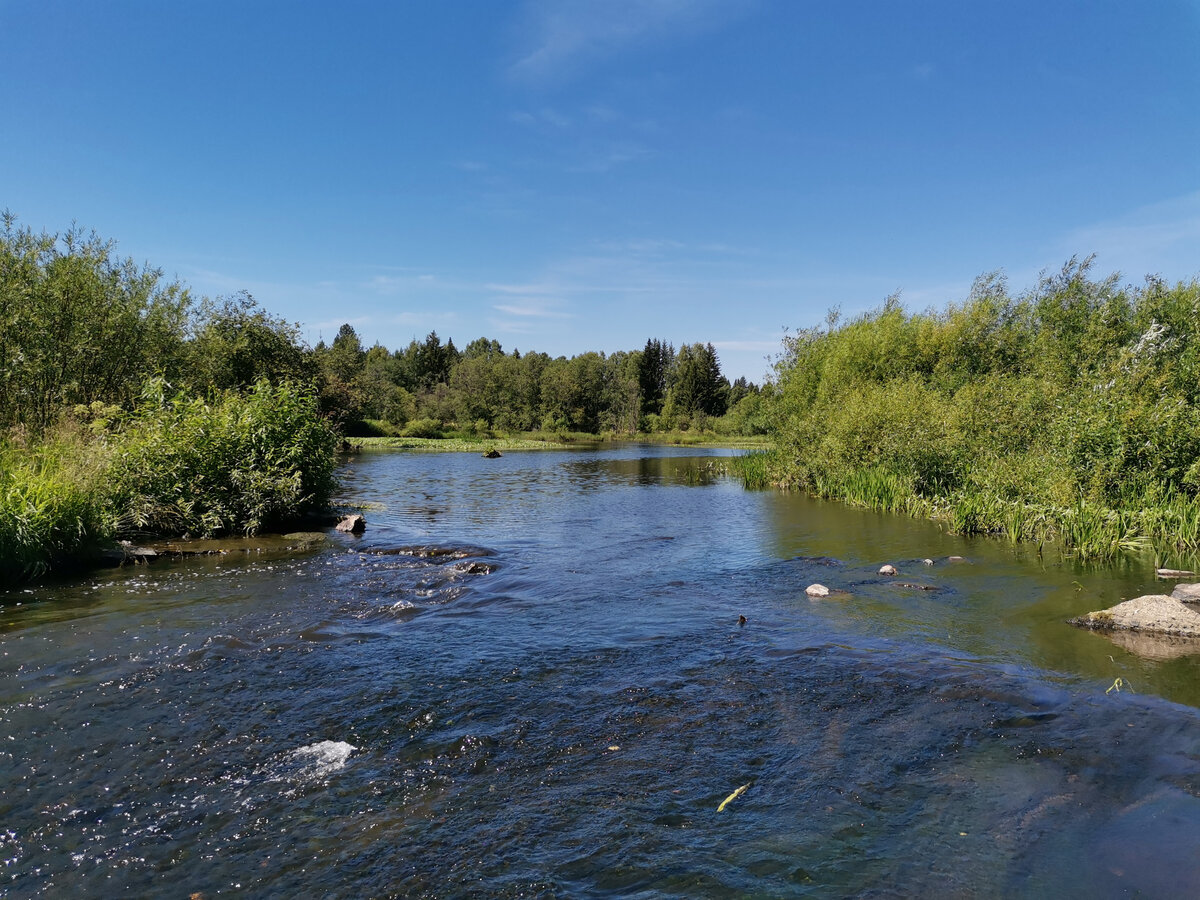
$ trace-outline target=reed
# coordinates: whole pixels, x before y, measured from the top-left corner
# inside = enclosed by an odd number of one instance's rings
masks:
[[[11,584],[39,576],[53,567],[87,554],[111,535],[114,525],[104,491],[103,472],[105,465],[103,450],[59,433],[48,436],[40,445],[31,447],[10,439],[0,445],[0,583]]]

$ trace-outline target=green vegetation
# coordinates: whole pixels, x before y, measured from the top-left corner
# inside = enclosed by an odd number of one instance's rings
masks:
[[[122,528],[159,533],[215,534],[234,531],[253,533],[321,505],[331,494],[338,437],[318,415],[315,395],[286,382],[275,385],[260,379],[248,393],[227,392],[209,399],[166,396],[162,380],[150,381],[144,398],[118,430],[109,463],[110,494]]]
[[[712,344],[683,345],[677,353],[671,344],[652,338],[642,350],[609,354],[589,352],[568,359],[540,353],[505,352],[497,340],[480,337],[459,351],[451,341],[443,343],[435,332],[394,352],[378,344],[365,350],[355,330],[347,323],[329,345],[319,343],[312,354],[320,373],[322,409],[352,436],[433,438],[448,432],[463,435],[527,434],[531,432],[632,435],[640,433],[715,433],[726,437],[766,435],[759,388],[740,378],[731,384],[721,373],[719,360]]]
[[[298,329],[266,314],[246,294],[227,301],[194,303],[180,284],[163,284],[161,273],[114,256],[112,244],[74,230],[58,237],[17,229],[13,217],[5,213],[0,238],[0,584],[17,582],[85,559],[115,537],[144,532],[207,535],[233,531],[250,533],[326,504],[332,488],[337,435],[319,412],[311,352],[298,343]]]
[[[27,445],[12,437],[0,443],[0,586],[39,575],[51,567],[95,548],[112,533],[111,518],[101,488],[105,463],[104,449],[72,429],[62,428],[36,445]]]
[[[871,507],[944,520],[958,533],[1004,534],[1014,540],[1058,541],[1081,557],[1104,558],[1153,544],[1160,553],[1197,550],[1200,538],[1200,283],[1170,285],[1151,277],[1140,289],[1090,277],[1090,260],[1071,262],[1023,296],[1010,297],[1003,277],[980,277],[966,301],[939,312],[906,313],[894,297],[876,310],[844,324],[834,312],[823,327],[788,335],[766,406],[774,448],[770,458],[754,462],[757,482],[765,465],[773,482]]]
[[[675,347],[655,338],[642,350],[552,358],[543,353],[505,353],[498,341],[480,337],[460,350],[434,333],[394,353],[379,344],[365,349],[353,327],[344,324],[329,345],[304,346],[298,325],[274,317],[245,292],[226,298],[194,300],[184,285],[165,281],[161,271],[117,256],[112,243],[74,228],[62,235],[34,234],[5,212],[0,233],[0,583],[17,581],[77,560],[116,537],[142,533],[211,535],[232,532],[253,533],[328,502],[340,433],[374,445],[442,450],[533,447],[632,436],[676,443],[704,443],[766,433],[764,407],[758,386],[724,378],[712,344]]]
[[[208,399],[165,396],[162,380],[151,380],[140,403],[129,414],[107,407],[81,408],[32,441],[13,431],[0,448],[0,583],[19,581],[86,557],[115,537],[141,533],[213,535],[231,532],[254,533],[324,505],[332,488],[337,436],[317,414],[316,395],[287,383],[258,382],[248,393],[223,392]]]

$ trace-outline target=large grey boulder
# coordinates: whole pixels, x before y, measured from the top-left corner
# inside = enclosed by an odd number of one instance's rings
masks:
[[[1183,637],[1200,637],[1200,609],[1175,597],[1166,595],[1146,595],[1123,602],[1105,610],[1091,612],[1071,620],[1071,624],[1098,630],[1125,630]]]

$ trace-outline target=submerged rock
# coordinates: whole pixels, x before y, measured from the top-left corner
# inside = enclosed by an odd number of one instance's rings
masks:
[[[1200,603],[1200,583],[1178,584],[1172,592],[1171,596],[1185,603]]]
[[[1098,630],[1123,630],[1182,637],[1200,638],[1200,611],[1178,598],[1166,595],[1145,595],[1121,603],[1106,610],[1097,611],[1069,620],[1072,625]]]
[[[365,518],[360,514],[352,514],[344,517],[336,526],[336,531],[355,534],[364,533],[366,525]]]
[[[1158,568],[1156,572],[1157,577],[1161,579],[1170,579],[1195,576],[1198,573],[1188,570],[1183,570],[1164,568]]]
[[[153,561],[160,555],[158,550],[148,547],[139,547],[126,540],[120,540],[116,546],[101,551],[97,560],[103,565],[120,566],[128,563],[137,564],[143,564]]]
[[[292,541],[302,545],[310,545],[323,543],[327,540],[327,536],[321,532],[294,532],[283,535],[284,540]]]

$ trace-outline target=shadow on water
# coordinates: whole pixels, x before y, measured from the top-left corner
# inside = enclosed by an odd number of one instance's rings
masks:
[[[391,453],[360,457],[345,479],[349,499],[376,504],[363,537],[333,535],[322,549],[292,558],[209,557],[120,571],[9,596],[0,643],[0,890],[8,896],[194,894],[377,896],[1189,896],[1200,886],[1200,750],[1196,656],[1145,657],[1062,623],[1067,616],[1145,586],[1143,573],[1047,564],[1000,541],[963,541],[924,523],[693,477],[711,461],[694,449],[628,447],[581,453],[509,454],[497,461]],[[803,588],[818,580],[836,591],[828,600],[808,600]],[[1119,675],[1139,692],[1105,691]]]

